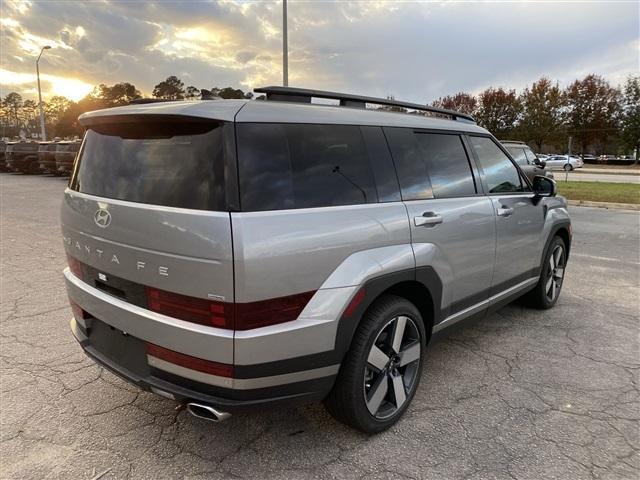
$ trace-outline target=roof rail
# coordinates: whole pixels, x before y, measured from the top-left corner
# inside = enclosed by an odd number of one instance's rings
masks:
[[[273,86],[254,88],[255,92],[266,94],[267,100],[278,101],[284,101],[304,103],[311,103],[312,97],[319,98],[339,100],[341,106],[365,108],[367,103],[372,104],[398,107],[429,112],[450,117],[454,120],[458,120],[475,123],[475,119],[470,115],[458,112],[425,105],[380,98],[309,89],[291,87]]]
[[[141,98],[139,99],[135,99],[128,102],[129,105],[154,103],[165,102],[176,101],[174,100],[158,98]]]

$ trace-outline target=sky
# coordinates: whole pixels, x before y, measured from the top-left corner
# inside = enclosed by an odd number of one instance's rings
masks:
[[[509,2],[301,1],[289,0],[289,85],[375,96],[393,95],[397,99],[421,103],[461,91],[477,93],[489,86],[522,89],[543,75],[560,82],[561,87],[592,72],[603,76],[614,85],[622,84],[627,76],[640,71],[640,3],[636,1],[564,2],[557,1]],[[98,84],[132,83],[148,97],[155,85],[170,75],[177,75],[185,84],[203,88],[232,86],[246,91],[261,86],[282,84],[282,2],[225,0],[162,1],[70,0],[22,1],[0,0],[0,96],[15,90],[26,98],[37,98],[35,59],[43,45],[51,45],[39,61],[44,99],[59,94],[78,101]]]

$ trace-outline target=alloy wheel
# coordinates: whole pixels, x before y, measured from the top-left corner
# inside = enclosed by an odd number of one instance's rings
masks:
[[[422,344],[419,331],[414,320],[407,316],[399,316],[394,318],[385,325],[378,334],[368,354],[364,377],[364,393],[366,405],[371,415],[378,419],[386,419],[395,414],[405,403],[412,393],[416,385],[422,351]]]
[[[556,245],[549,259],[549,265],[546,284],[545,285],[545,293],[549,302],[554,302],[558,295],[562,284],[564,274],[565,260],[564,248],[560,245]]]

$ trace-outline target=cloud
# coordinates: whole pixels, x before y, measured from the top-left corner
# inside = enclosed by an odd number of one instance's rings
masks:
[[[469,3],[355,2],[289,2],[290,85],[337,90],[423,102],[462,90],[476,92],[493,85],[520,89],[543,75],[567,83],[588,73],[599,73],[616,84],[638,69],[638,40],[637,5],[625,2],[581,3]],[[41,59],[41,70],[51,77],[50,88],[54,89],[56,79],[73,79],[88,85],[129,81],[149,95],[155,84],[170,75],[178,75],[186,84],[204,88],[229,85],[246,89],[281,82],[281,7],[280,3],[232,1],[144,2],[94,1],[93,2],[50,1],[44,2],[4,2],[0,60],[6,72],[33,75],[33,60],[44,43],[54,46]],[[21,91],[30,92],[34,89],[28,82],[10,85]]]

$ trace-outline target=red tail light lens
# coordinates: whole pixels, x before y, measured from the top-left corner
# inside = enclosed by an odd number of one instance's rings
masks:
[[[243,303],[231,303],[207,300],[183,295],[152,288],[146,286],[147,307],[151,310],[175,318],[204,325],[227,329],[246,330],[296,320],[315,292],[309,292],[255,302]]]
[[[172,317],[199,324],[231,329],[233,328],[233,304],[231,304],[192,297],[147,287],[146,292],[148,307],[151,310]]]
[[[315,293],[315,291],[303,293],[261,301],[245,303],[237,303],[235,315],[235,330],[246,330],[291,321],[297,319],[300,314]]]
[[[67,259],[68,265],[72,273],[77,277],[81,279],[83,279],[83,277],[82,264],[76,259],[68,254],[67,255]]]
[[[209,374],[231,378],[233,378],[234,372],[233,365],[226,364],[210,361],[173,351],[150,343],[146,343],[146,354],[179,366]]]

